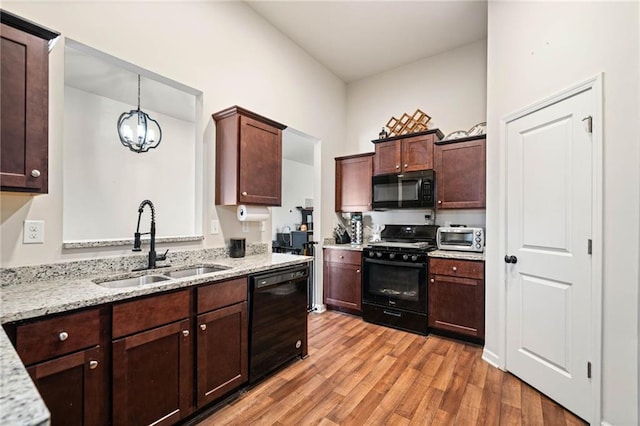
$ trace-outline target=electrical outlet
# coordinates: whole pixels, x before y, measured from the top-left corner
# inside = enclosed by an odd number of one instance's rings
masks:
[[[265,222],[267,221],[261,221],[260,224],[260,231],[263,232],[266,230]]]
[[[242,232],[244,233],[248,233],[249,231],[249,226],[248,222],[244,221],[242,223]]]
[[[218,220],[211,220],[210,227],[210,233],[213,234],[219,234],[220,232],[219,226],[220,224]]]
[[[23,236],[23,244],[39,244],[44,243],[44,221],[26,220],[28,221],[24,221]]]

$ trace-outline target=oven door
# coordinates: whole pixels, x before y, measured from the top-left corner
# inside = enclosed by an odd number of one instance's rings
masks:
[[[366,302],[382,306],[393,307],[423,313],[427,313],[427,264],[402,262],[364,258],[362,300]]]

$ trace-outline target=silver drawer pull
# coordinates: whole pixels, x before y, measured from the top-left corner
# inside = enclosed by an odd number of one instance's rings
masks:
[[[89,363],[89,368],[92,369],[92,370],[97,368],[99,363],[95,360],[91,360]]]
[[[404,167],[407,168],[408,166],[408,164],[404,164]]]
[[[69,335],[67,332],[63,331],[59,333],[58,337],[60,341],[64,341],[68,339]]]
[[[452,269],[454,272],[457,271],[457,267],[455,266],[453,266]]]
[[[205,324],[201,324],[200,327],[201,330],[204,331],[207,329],[207,325]]]
[[[430,280],[431,283],[434,283],[435,281],[432,277]]]
[[[187,337],[188,335],[189,337],[190,332],[189,334],[189,330],[183,330],[182,332],[183,336]]]
[[[249,194],[245,191],[244,191],[240,194],[243,196],[247,196]]]
[[[357,268],[356,273],[360,273],[360,269],[358,269]]]
[[[30,172],[32,173],[30,173],[33,178],[37,178],[41,176],[41,172],[39,170],[35,169]]]

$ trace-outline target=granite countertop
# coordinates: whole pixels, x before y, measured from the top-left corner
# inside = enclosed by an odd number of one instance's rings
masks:
[[[321,247],[323,248],[330,249],[338,249],[356,251],[362,251],[366,246],[367,248],[367,244],[363,244],[357,245],[348,243],[346,244],[325,244]]]
[[[451,259],[467,260],[478,261],[484,261],[485,257],[484,252],[479,253],[477,252],[451,251],[452,250],[436,250],[428,253],[428,257]]]
[[[198,262],[197,265],[213,264],[228,267],[228,269],[204,275],[159,282],[138,287],[111,289],[95,284],[93,280],[119,279],[150,274],[161,274],[170,270],[184,269],[187,265],[123,274],[14,284],[1,287],[0,320],[2,324],[83,308],[196,285],[223,280],[276,268],[294,265],[312,261],[313,257],[286,254],[268,253],[238,258],[217,258],[207,262]],[[0,425],[49,425],[49,413],[3,328],[0,335]]]

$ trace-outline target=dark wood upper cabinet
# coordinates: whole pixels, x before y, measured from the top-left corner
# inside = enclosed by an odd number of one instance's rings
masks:
[[[335,207],[335,211],[340,212],[359,212],[371,210],[372,188],[373,153],[362,154],[336,158],[336,168]]]
[[[216,190],[215,201],[216,205],[230,205],[245,204],[275,206],[281,206],[282,150],[282,132],[286,126],[237,106],[212,114],[216,124]]]
[[[375,145],[374,167],[373,174],[380,175],[409,172],[433,169],[433,154],[434,142],[441,139],[443,135],[439,129],[434,129],[413,134],[393,137],[380,140],[372,140]]]
[[[5,11],[0,11],[1,20],[0,63],[0,110],[0,185],[2,191],[37,193],[48,193],[48,41],[60,35]]]
[[[465,138],[461,140],[447,141],[441,141],[435,145],[435,166],[437,185],[437,209],[455,209],[486,208],[486,135],[474,138]]]

